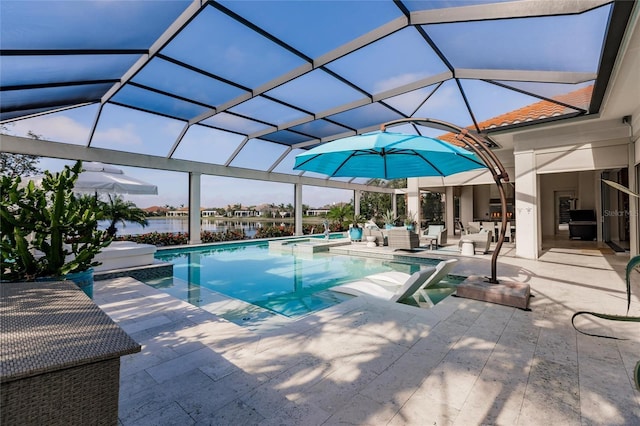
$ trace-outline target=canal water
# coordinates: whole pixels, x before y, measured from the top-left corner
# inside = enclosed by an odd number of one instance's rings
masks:
[[[128,222],[115,224],[118,230],[116,235],[136,235],[154,232],[162,233],[177,232],[188,232],[188,220],[185,218],[148,218],[149,225],[143,228],[140,224]],[[253,238],[259,229],[263,227],[280,226],[283,222],[244,222],[240,220],[226,220],[210,219],[202,218],[201,227],[202,231],[220,232],[224,232],[228,230],[243,230],[247,237]],[[109,226],[109,221],[102,221],[98,224],[100,229],[105,229]]]

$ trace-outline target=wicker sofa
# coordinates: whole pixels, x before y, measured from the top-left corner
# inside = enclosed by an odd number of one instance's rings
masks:
[[[387,230],[388,247],[396,249],[413,249],[419,247],[420,243],[418,234],[403,227],[395,227]]]

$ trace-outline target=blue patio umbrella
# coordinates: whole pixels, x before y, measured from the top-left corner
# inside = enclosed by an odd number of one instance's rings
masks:
[[[423,136],[384,131],[377,131],[328,142],[296,156],[294,169],[318,172],[333,177],[361,177],[391,179],[427,176],[447,176],[466,171],[487,168],[486,164],[472,152],[439,139]]]
[[[468,130],[447,122],[428,118],[407,118],[393,121],[381,125],[381,130],[340,139],[320,145],[302,154],[297,155],[294,169],[318,172],[333,177],[362,177],[390,179],[413,177],[446,176],[477,169],[488,169],[493,176],[500,194],[502,213],[501,231],[491,261],[491,272],[490,283],[497,283],[497,258],[504,240],[504,233],[506,229],[506,197],[502,183],[509,181],[508,175],[500,161],[489,148],[484,138],[471,134]],[[386,131],[387,127],[406,123],[426,125],[453,133],[469,150],[464,149],[441,140],[424,136],[391,132]]]

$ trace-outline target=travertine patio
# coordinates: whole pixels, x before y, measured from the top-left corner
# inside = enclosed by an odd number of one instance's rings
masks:
[[[640,357],[640,327],[635,323],[620,323],[581,318],[576,321],[582,329],[627,338],[623,341],[597,338],[576,333],[571,324],[571,316],[579,309],[625,315],[626,301],[623,272],[628,256],[617,256],[607,248],[583,248],[579,246],[547,250],[537,262],[501,255],[497,276],[528,282],[532,287],[531,312],[452,296],[430,310],[359,297],[299,320],[251,331],[158,291],[128,277],[96,282],[95,301],[144,348],[141,353],[122,358],[119,422],[124,425],[194,424],[237,425],[309,425],[360,424],[375,425],[476,424],[533,425],[640,424],[640,393],[632,386],[632,369]],[[489,256],[462,257],[455,274],[487,274]],[[640,315],[639,288],[635,283],[631,314]]]

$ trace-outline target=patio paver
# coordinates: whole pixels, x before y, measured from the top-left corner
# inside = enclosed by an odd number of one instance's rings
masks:
[[[120,424],[125,425],[189,424],[270,425],[368,424],[372,425],[477,424],[537,425],[542,424],[640,424],[640,393],[632,387],[632,366],[640,359],[640,326],[583,318],[577,320],[582,329],[624,337],[630,340],[609,340],[580,335],[570,324],[571,315],[578,310],[625,314],[626,306],[622,276],[626,257],[610,254],[606,249],[585,252],[579,248],[546,251],[537,262],[501,255],[498,277],[524,280],[532,286],[531,312],[452,296],[429,310],[358,297],[301,319],[253,331],[171,297],[128,277],[96,282],[95,301],[143,346],[142,352],[124,357],[121,369]],[[454,273],[464,275],[487,273],[489,256],[461,259]],[[639,288],[635,284],[631,315],[640,315]]]

